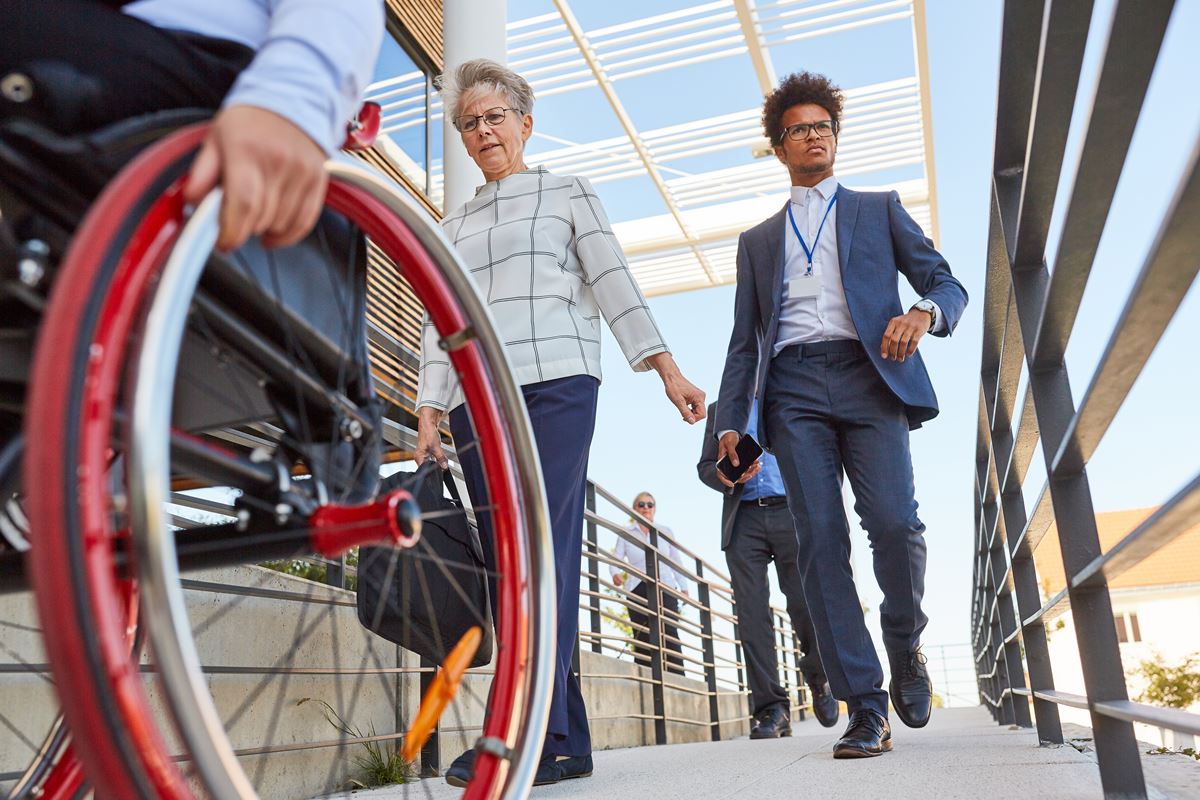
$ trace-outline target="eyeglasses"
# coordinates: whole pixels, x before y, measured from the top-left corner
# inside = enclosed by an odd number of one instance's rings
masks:
[[[655,501],[640,501],[636,503],[636,508],[655,508]]]
[[[504,121],[507,111],[516,111],[518,109],[497,107],[486,110],[482,115],[463,115],[453,120],[454,127],[461,133],[467,133],[476,129],[481,119],[491,127],[496,127]]]
[[[833,136],[838,132],[840,126],[838,122],[831,120],[824,120],[813,123],[800,123],[784,128],[784,135],[794,141],[802,141],[808,138],[810,131],[815,131],[820,138],[827,138]]]

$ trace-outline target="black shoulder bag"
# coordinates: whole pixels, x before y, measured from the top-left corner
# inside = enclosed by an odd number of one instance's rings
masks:
[[[458,491],[448,471],[439,478],[437,465],[410,473],[398,473],[381,481],[381,493],[402,487],[412,493],[424,517],[420,540],[414,548],[407,550],[376,546],[361,547],[358,566],[357,607],[360,624],[378,635],[440,664],[470,627],[481,626],[483,638],[470,666],[483,666],[491,661],[494,638],[483,553],[477,532],[469,526]],[[443,495],[442,484],[449,490],[450,498]]]

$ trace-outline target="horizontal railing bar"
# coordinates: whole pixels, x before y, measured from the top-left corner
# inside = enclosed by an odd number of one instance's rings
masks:
[[[1200,268],[1196,254],[1200,247],[1200,227],[1195,223],[1200,217],[1200,142],[1198,138],[1167,215],[1110,338],[1089,386],[1057,449],[1053,463],[1054,474],[1078,472],[1087,464],[1125,400],[1193,283]]]
[[[1028,627],[1040,622],[1045,623],[1055,618],[1065,611],[1069,604],[1069,597],[1068,590],[1064,588],[1055,595],[1050,598],[1039,610],[1022,622],[1023,626]],[[1054,611],[1063,603],[1067,605],[1060,610],[1056,612]]]
[[[1028,697],[1032,697],[1032,692],[1030,689],[1021,687],[1011,689],[1011,694]]]
[[[347,598],[320,597],[304,593],[242,586],[190,579],[182,579],[180,582],[183,589],[221,594],[231,594],[297,602],[308,602],[325,605],[356,607],[358,603],[351,592]],[[321,586],[322,590],[341,591],[333,587]]]
[[[1092,704],[1092,710],[1103,715],[1131,722],[1141,723],[1178,732],[1200,736],[1200,714],[1170,708],[1166,708],[1125,700],[1120,701],[1097,701]]]
[[[1034,690],[1033,695],[1036,698],[1061,705],[1065,705],[1085,710],[1088,710],[1088,700],[1086,696],[1054,690]]]
[[[1092,3],[1046,4],[1040,45],[1032,113],[1022,172],[1013,243],[1012,264],[1015,269],[1044,264],[1046,243],[1058,189],[1088,35],[1092,10]]]
[[[1072,588],[1080,588],[1097,583],[1102,579],[1111,581],[1147,558],[1194,526],[1200,515],[1200,473],[1192,481],[1153,514],[1106,552],[1092,561],[1072,579]]]
[[[1107,220],[1136,126],[1171,13],[1172,3],[1117,3],[1094,97],[1063,223],[1056,258],[1029,360],[1035,370],[1050,368],[1062,362]]]

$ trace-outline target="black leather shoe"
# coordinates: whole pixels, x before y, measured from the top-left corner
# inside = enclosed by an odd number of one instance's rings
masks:
[[[450,785],[458,787],[466,787],[473,776],[476,752],[473,748],[465,752],[455,759],[445,773],[445,779]]]
[[[593,763],[591,754],[584,756],[577,756],[560,759],[556,756],[549,756],[542,759],[539,764],[534,781],[534,786],[549,785],[568,779],[590,777],[593,772]]]
[[[926,658],[919,648],[911,651],[889,652],[891,675],[889,690],[891,702],[900,720],[910,728],[923,728],[929,722],[932,705],[932,683],[926,668]]]
[[[892,749],[890,726],[887,720],[875,712],[868,709],[860,709],[852,714],[848,727],[842,737],[833,747],[833,758],[863,758],[877,756]]]
[[[838,701],[833,697],[828,682],[809,685],[813,714],[823,727],[830,728],[836,726],[840,713]]]
[[[755,717],[750,735],[750,739],[773,739],[791,736],[792,732],[788,710],[783,705],[773,705],[759,712]]]

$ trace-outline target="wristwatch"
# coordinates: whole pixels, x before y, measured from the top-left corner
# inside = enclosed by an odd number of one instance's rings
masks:
[[[937,308],[934,302],[928,299],[923,298],[915,303],[912,308],[918,310],[928,313],[930,317],[930,321],[929,330],[932,330],[937,321]]]

